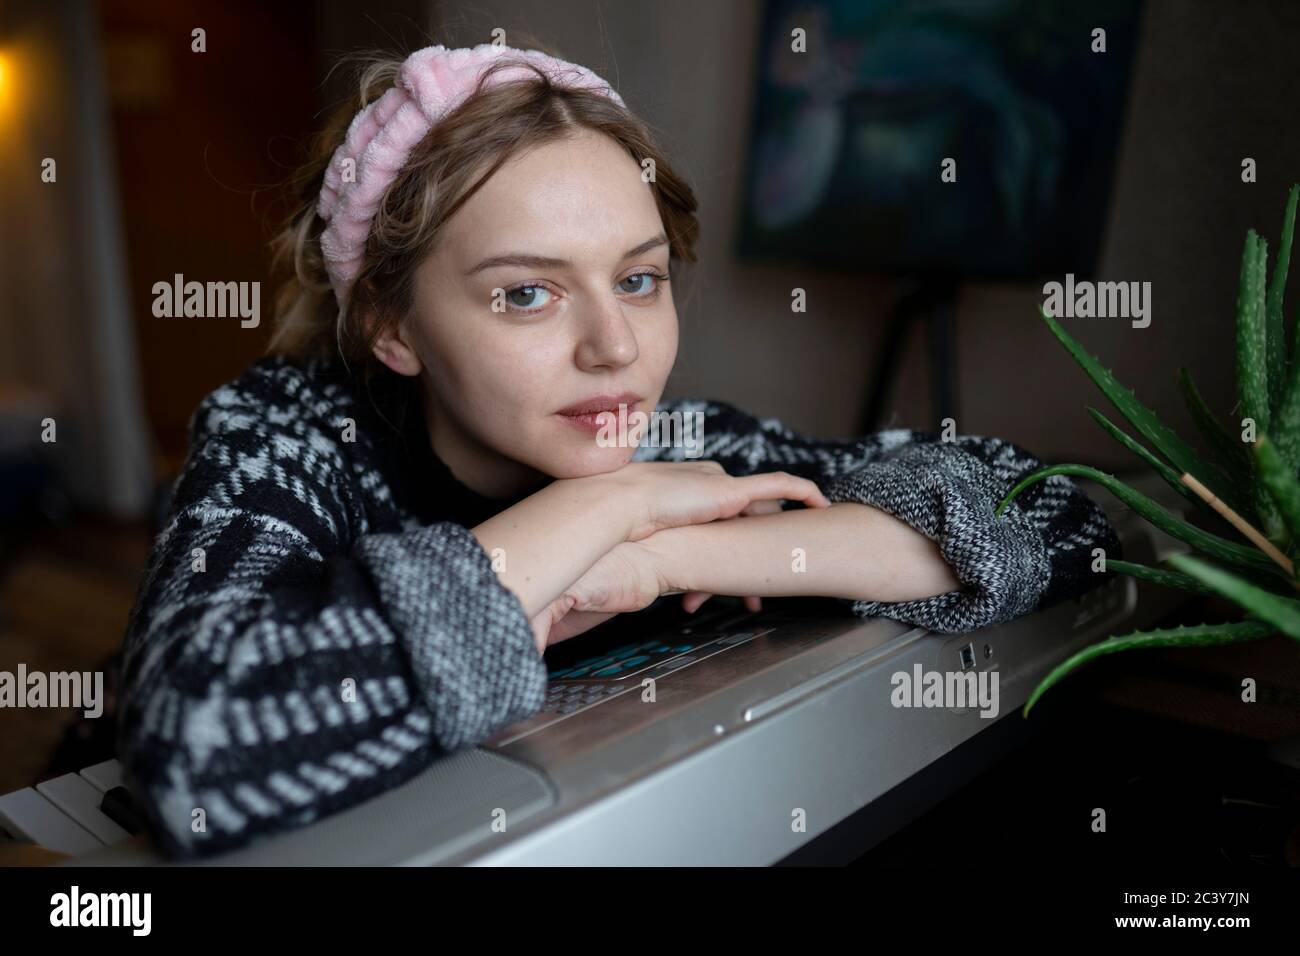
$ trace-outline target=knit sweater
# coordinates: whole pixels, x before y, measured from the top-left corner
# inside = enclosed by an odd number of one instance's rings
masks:
[[[151,553],[125,635],[117,750],[160,850],[180,859],[227,850],[342,810],[400,784],[447,752],[474,745],[543,708],[548,672],[519,598],[499,581],[488,556],[469,529],[513,502],[485,498],[458,481],[429,445],[422,411],[395,375],[362,388],[332,364],[271,357],[204,398],[191,419],[189,455],[172,491],[170,512]],[[885,616],[940,632],[962,632],[1003,622],[1085,591],[1102,582],[1089,568],[1095,546],[1118,558],[1121,546],[1104,512],[1069,479],[1058,475],[1025,489],[999,518],[992,511],[1016,480],[1044,464],[1019,446],[997,438],[965,436],[942,442],[936,434],[900,428],[848,440],[813,439],[719,401],[665,401],[660,412],[704,412],[703,455],[736,476],[781,469],[814,480],[831,502],[862,502],[892,513],[935,541],[964,587],[945,595],[899,602],[842,600],[842,608],[861,617]],[[685,451],[643,442],[636,460],[681,460]]]

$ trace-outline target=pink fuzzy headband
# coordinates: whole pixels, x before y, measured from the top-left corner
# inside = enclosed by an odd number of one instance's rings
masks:
[[[344,309],[361,264],[371,224],[389,185],[395,180],[411,151],[438,121],[458,107],[474,92],[482,72],[503,54],[519,57],[542,69],[556,85],[599,91],[622,107],[624,101],[608,84],[586,68],[531,50],[520,50],[493,44],[482,44],[474,47],[450,50],[438,44],[412,53],[401,66],[397,84],[357,114],[327,168],[317,207],[318,214],[328,223],[320,238],[326,266],[340,309]],[[514,65],[498,69],[486,80],[485,87],[536,76],[529,66]]]

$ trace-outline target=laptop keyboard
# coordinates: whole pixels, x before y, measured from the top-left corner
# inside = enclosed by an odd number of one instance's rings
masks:
[[[688,634],[679,633],[667,641],[661,637],[631,642],[553,669],[545,703],[539,714],[566,716],[594,706],[627,690],[640,688],[641,682],[630,678],[659,677],[745,642],[772,629],[768,627],[757,631],[740,631],[728,633]]]

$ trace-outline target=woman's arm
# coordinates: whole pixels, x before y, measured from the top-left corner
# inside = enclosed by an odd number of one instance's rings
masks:
[[[962,586],[935,543],[885,511],[854,503],[839,503],[823,509],[779,512],[664,530],[640,542],[622,543],[605,556],[554,604],[542,624],[553,642],[566,639],[619,613],[641,610],[663,594],[688,592],[687,606],[714,593],[760,598],[764,596],[820,596],[862,601],[912,601],[950,594]],[[864,548],[876,560],[862,560]]]
[[[631,497],[607,494],[597,477],[558,480],[472,529],[472,533],[493,561],[502,584],[516,594],[530,619],[550,603],[609,550],[628,539],[638,518]]]
[[[816,508],[830,505],[813,482],[778,471],[746,477],[730,476],[716,463],[634,463],[614,472],[582,478],[560,480],[473,528],[473,533],[486,552],[493,556],[502,583],[517,595],[530,619],[549,607],[570,586],[619,543],[643,539],[664,528],[728,518],[740,513],[756,501],[796,500]],[[539,627],[538,646],[546,646]]]
[[[1105,512],[1070,479],[1057,474],[1020,492],[1000,516],[993,513],[1004,496],[1022,477],[1044,466],[1042,461],[1017,444],[995,437],[941,434],[909,429],[891,429],[851,439],[820,439],[797,434],[774,418],[760,419],[718,401],[681,401],[660,406],[664,411],[704,414],[702,456],[720,462],[731,474],[755,474],[775,467],[816,481],[830,501],[869,505],[896,517],[934,544],[961,584],[961,589],[904,600],[855,600],[852,610],[862,616],[883,615],[943,632],[963,632],[996,624],[1088,591],[1103,580],[1093,569],[1095,548],[1102,548],[1110,559],[1123,556],[1120,541]],[[639,460],[671,460],[682,456],[680,448],[638,448]],[[860,563],[873,562],[871,542],[858,540],[854,554]],[[743,595],[757,592],[742,587],[732,592]]]
[[[938,545],[892,515],[874,507],[851,503],[837,503],[826,509],[789,511],[776,514],[741,518],[663,531],[641,543],[651,556],[666,591],[700,591],[738,596],[819,596],[868,601],[907,601],[932,597],[960,589],[961,583],[941,555]]]

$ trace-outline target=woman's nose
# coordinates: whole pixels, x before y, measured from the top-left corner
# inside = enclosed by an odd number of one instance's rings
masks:
[[[612,296],[592,304],[580,321],[580,331],[576,351],[576,363],[585,370],[606,367],[618,368],[629,365],[636,361],[639,351],[634,331],[624,315],[622,305]]]

